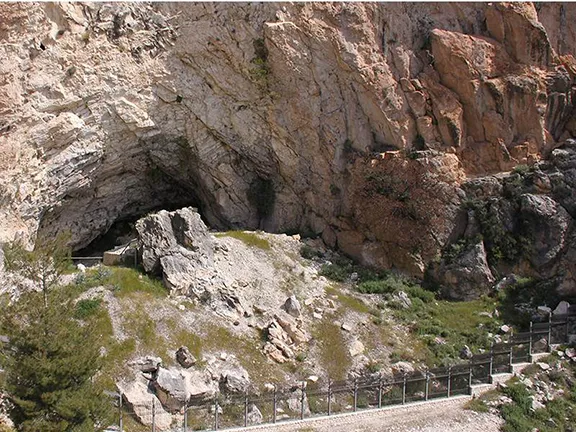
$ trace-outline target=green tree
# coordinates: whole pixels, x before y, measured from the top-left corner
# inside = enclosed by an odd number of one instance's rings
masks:
[[[6,336],[0,346],[0,364],[4,369],[4,391],[11,403],[10,414],[19,432],[79,432],[100,430],[105,426],[111,409],[110,403],[93,380],[101,366],[100,348],[102,344],[100,338],[90,325],[74,318],[75,308],[71,290],[57,286],[62,267],[59,256],[51,257],[46,251],[53,250],[60,251],[59,247],[50,247],[46,244],[42,249],[36,248],[34,252],[26,252],[18,244],[6,248],[6,268],[17,270],[39,284],[40,290],[23,292],[17,301],[1,300],[0,335]]]
[[[6,270],[18,274],[22,277],[32,282],[43,294],[44,305],[47,307],[48,293],[51,288],[57,285],[64,270],[70,266],[70,251],[67,245],[69,238],[69,234],[61,234],[52,239],[41,237],[37,239],[35,246],[33,250],[27,250],[22,241],[18,240],[12,243],[5,244],[3,249],[5,258],[5,264]]]

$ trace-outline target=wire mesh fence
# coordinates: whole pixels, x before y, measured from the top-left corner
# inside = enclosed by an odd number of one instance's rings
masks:
[[[491,383],[494,374],[511,372],[514,364],[529,362],[533,354],[550,351],[553,344],[568,342],[570,335],[576,332],[576,314],[554,317],[550,316],[547,322],[530,323],[529,331],[509,336],[506,342],[493,344],[488,352],[476,354],[467,362],[450,366],[385,376],[378,374],[350,380],[318,382],[302,382],[289,387],[275,387],[265,392],[228,395],[218,394],[213,400],[184,407],[180,417],[168,414],[159,406],[155,397],[151,399],[150,409],[131,409],[119,403],[118,426],[111,430],[132,432],[147,431],[166,430],[166,422],[172,422],[169,429],[174,432],[229,429],[265,423],[273,423],[336,414],[449,397],[471,393],[473,385]],[[145,427],[138,429],[126,428],[128,417],[136,418]]]

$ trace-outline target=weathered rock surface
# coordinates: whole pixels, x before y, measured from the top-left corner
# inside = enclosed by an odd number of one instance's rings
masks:
[[[263,416],[261,412],[255,404],[250,404],[248,408],[248,416],[247,418],[248,424],[255,425],[253,424],[258,424],[262,423],[263,419]]]
[[[153,382],[157,394],[164,407],[171,411],[176,411],[182,408],[187,402],[190,396],[189,385],[188,386],[189,377],[187,373],[177,370],[160,368],[155,375]]]
[[[170,369],[160,368],[153,377],[152,384],[163,406],[170,412],[177,412],[189,402],[198,402],[213,397],[217,389],[215,385],[205,373],[198,371],[193,371],[171,368]]]
[[[189,368],[195,364],[197,360],[187,347],[183,346],[175,352],[176,359],[181,366],[185,368]]]
[[[292,296],[291,296],[287,299],[282,308],[289,314],[297,318],[301,315],[301,307],[299,302],[293,294]]]
[[[246,393],[250,386],[250,381],[248,373],[246,370],[240,367],[235,367],[237,368],[228,369],[222,372],[220,380],[221,388],[228,392],[239,393]]]
[[[504,175],[472,179],[463,185],[467,201],[466,209],[461,210],[463,223],[452,234],[452,245],[444,250],[444,256],[438,265],[434,265],[430,274],[443,286],[443,290],[450,298],[469,299],[515,283],[516,276],[494,285],[495,280],[513,274],[528,276],[550,282],[547,289],[555,289],[562,297],[576,294],[576,268],[574,262],[576,255],[576,233],[574,229],[575,209],[573,199],[576,189],[573,171],[576,166],[576,142],[568,140],[553,151],[550,160],[536,163],[531,167]]]
[[[129,363],[129,366],[135,367],[142,372],[150,373],[151,372],[156,372],[159,368],[162,363],[162,359],[158,357],[150,356],[146,356],[134,360]]]
[[[154,405],[155,414],[154,423],[159,430],[168,430],[172,422],[172,417],[163,407],[160,401],[150,389],[145,381],[141,379],[129,383],[124,385],[119,385],[119,389],[130,409],[135,415],[139,422],[147,426],[152,426],[152,410]]]
[[[290,315],[284,311],[280,311],[274,315],[274,319],[268,325],[266,331],[268,340],[264,348],[264,352],[277,362],[282,363],[289,359],[294,358],[300,345],[307,343],[310,339],[309,335],[301,328],[301,322],[297,321]]]
[[[396,268],[421,277],[429,263],[452,241],[462,219],[458,207],[464,195],[460,187],[467,177],[500,172],[541,159],[576,132],[573,103],[575,33],[568,24],[576,15],[573,5],[514,3],[457,4],[412,3],[209,4],[47,3],[40,6],[28,4],[2,4],[0,16],[0,94],[0,241],[71,230],[73,247],[83,248],[117,220],[136,217],[158,207],[198,206],[210,226],[305,232],[321,236],[329,244],[370,265]],[[179,258],[193,253],[182,240],[161,265],[175,276],[169,280],[175,290],[188,289],[188,280],[179,278],[191,268]],[[573,217],[575,200],[567,194],[560,202]],[[576,269],[569,267],[564,281],[572,281]],[[156,269],[155,256],[145,258]]]
[[[449,298],[467,300],[472,299],[483,293],[487,293],[491,292],[495,279],[488,264],[484,243],[481,241],[466,249],[450,262],[444,261],[438,268],[434,269],[437,279],[443,286],[443,295]]]
[[[194,282],[196,270],[212,266],[214,249],[212,238],[196,209],[190,208],[185,208],[172,212],[162,211],[145,217],[139,220],[136,225],[142,265],[145,271],[162,275],[166,285],[170,290],[180,294],[188,294],[191,286]]]

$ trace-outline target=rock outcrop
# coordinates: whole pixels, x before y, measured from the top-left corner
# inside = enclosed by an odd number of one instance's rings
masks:
[[[160,401],[154,393],[149,389],[148,384],[143,378],[124,385],[119,385],[119,389],[123,397],[127,403],[130,409],[134,414],[140,423],[147,426],[151,426],[153,421],[153,409],[154,411],[154,421],[155,427],[159,430],[168,430],[172,423],[172,416],[163,407]]]
[[[574,221],[576,210],[573,202],[576,190],[573,169],[576,165],[576,141],[568,140],[551,153],[549,160],[536,163],[531,168],[525,167],[509,174],[473,179],[463,184],[466,195],[466,204],[461,210],[462,224],[453,235],[453,241],[445,250],[439,263],[431,266],[430,274],[443,288],[443,292],[449,297],[456,299],[471,299],[491,292],[495,288],[501,289],[509,283],[495,285],[495,280],[513,274],[551,281],[559,295],[569,297],[576,295],[574,259],[576,252]]]
[[[496,3],[468,4],[354,3],[265,4],[89,3],[31,5],[22,3],[0,5],[0,86],[0,241],[23,237],[33,242],[37,234],[51,235],[68,229],[72,235],[71,246],[80,249],[108,230],[115,221],[138,217],[154,209],[197,206],[210,227],[308,233],[368,265],[398,269],[421,278],[429,264],[460,234],[463,185],[468,178],[498,173],[551,156],[559,161],[563,156],[554,149],[576,133],[574,102],[576,36],[567,23],[576,16],[576,7],[566,4]],[[189,273],[178,256],[204,253],[187,248],[185,237],[173,247],[179,251],[167,256],[163,266],[175,275]],[[175,291],[189,289],[188,280],[166,279]],[[570,213],[568,194],[558,202]],[[156,269],[158,260],[152,255],[144,260]],[[549,259],[539,251],[532,260]],[[156,227],[169,228],[167,219]]]
[[[283,311],[274,314],[274,318],[269,324],[266,329],[267,337],[267,342],[264,347],[264,352],[277,362],[282,363],[295,357],[300,347],[311,339],[302,328],[302,323]]]
[[[190,208],[185,208],[172,212],[163,211],[141,218],[136,225],[142,266],[146,272],[161,275],[167,288],[177,293],[187,294],[194,283],[196,270],[213,266],[213,259],[214,247],[212,238],[196,209]]]

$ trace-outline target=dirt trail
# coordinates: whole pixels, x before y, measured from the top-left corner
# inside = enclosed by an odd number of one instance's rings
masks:
[[[274,426],[270,425],[234,430],[239,431],[304,432],[498,432],[502,423],[502,419],[495,415],[484,413],[477,413],[463,408],[469,397],[461,397],[452,399],[413,404],[405,406],[384,408],[380,410],[373,410],[344,415],[339,415],[328,418],[320,418],[282,424]]]

